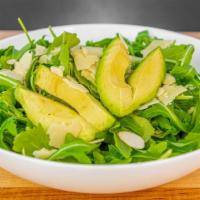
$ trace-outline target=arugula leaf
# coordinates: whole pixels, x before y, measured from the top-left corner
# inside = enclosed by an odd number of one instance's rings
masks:
[[[186,124],[183,124],[173,111],[168,107],[162,104],[156,104],[150,107],[151,108],[146,109],[143,111],[139,112],[141,116],[147,118],[147,119],[151,119],[155,117],[160,116],[166,117],[178,128],[184,132],[186,132],[188,131],[185,125]]]
[[[69,48],[67,44],[62,44],[61,47],[60,53],[59,55],[60,65],[64,67],[64,74],[65,76],[68,75],[72,74],[73,68],[72,64],[70,63],[70,59]]]
[[[105,156],[106,163],[114,164],[119,163],[127,163],[131,162],[131,158],[125,159],[124,158],[124,157],[114,145],[110,144],[109,146],[108,144],[108,151],[104,152]]]
[[[130,147],[121,140],[117,134],[118,133],[114,133],[114,139],[115,145],[119,151],[124,157],[125,158],[129,158],[131,154],[132,150],[132,148]]]
[[[26,74],[25,78],[26,84],[26,86],[35,92],[36,92],[36,89],[34,81],[35,74],[35,70],[38,65],[38,57],[35,57],[35,59],[34,57],[31,65],[27,73]]]
[[[133,158],[133,162],[137,162],[146,161],[154,160],[166,158],[171,156],[173,150],[168,149],[168,145],[166,141],[156,142],[152,140],[150,142],[149,148],[145,150],[137,150],[133,153],[132,158]],[[170,152],[168,151],[170,150]]]
[[[98,151],[94,151],[93,153],[94,163],[97,164],[105,164],[106,162],[104,156]]]
[[[156,127],[157,130],[155,135],[154,136],[154,137],[159,138],[163,138],[167,136],[168,135],[176,135],[180,132],[179,129],[178,129],[172,124],[168,118],[160,116],[156,117],[155,118],[152,123],[153,123],[154,127]]]
[[[135,41],[132,42],[132,44],[128,44],[128,48],[131,55],[136,55],[134,56],[142,57],[141,50],[142,50],[148,46],[152,41],[154,38],[151,37],[148,31],[142,31],[141,33],[140,31],[136,37]]]
[[[12,78],[6,76],[2,74],[0,74],[0,86],[4,87],[5,89],[10,88],[14,88],[18,86],[16,85],[22,84],[20,82]]]
[[[199,96],[198,101],[195,107],[195,111],[193,117],[194,125],[192,130],[190,131],[196,133],[200,133],[200,90],[199,92]]]
[[[187,65],[190,64],[194,50],[194,47],[191,45],[173,45],[167,48],[163,49],[163,53],[165,58],[167,62],[170,62],[178,64],[181,66]]]
[[[105,48],[110,44],[113,39],[114,38],[107,38],[97,41],[93,42],[95,41],[88,41],[86,42],[86,46],[98,47]]]
[[[10,147],[6,144],[4,138],[5,140],[5,131],[6,131],[12,135],[12,136],[16,136],[17,134],[16,123],[16,119],[13,117],[11,117],[7,119],[1,124],[0,129],[0,147],[4,149],[10,149]]]
[[[145,142],[149,140],[154,134],[154,129],[149,120],[139,116],[132,114],[132,115],[124,117],[125,118],[120,119],[120,123],[122,127],[126,128],[142,136],[145,141]]]
[[[11,88],[5,91],[0,94],[0,100],[6,102],[10,105],[13,105],[14,106],[16,102],[16,100],[14,96],[14,90],[15,89]]]
[[[52,43],[49,47],[49,51],[53,49],[62,45],[63,44],[67,44],[68,46],[68,48],[70,48],[79,44],[80,41],[79,38],[78,38],[76,33],[63,32],[63,33],[55,38]]]
[[[13,151],[26,155],[31,156],[35,150],[39,150],[43,148],[45,148],[49,149],[49,137],[41,126],[39,126],[31,129],[30,128],[20,133],[16,136],[14,140]]]
[[[190,65],[185,65],[181,66],[179,65],[175,65],[170,72],[176,79],[177,83],[185,85],[187,84],[200,85],[199,77],[198,73],[195,68],[194,68]]]
[[[47,36],[43,35],[41,39],[40,37],[40,39],[36,41],[36,45],[37,44],[41,46],[43,46],[47,48],[49,47],[50,43],[47,39],[44,38]]]
[[[78,162],[86,164],[87,163],[91,163],[91,159],[89,158],[87,154],[92,152],[93,150],[97,148],[97,145],[88,143],[78,138],[74,138],[72,135],[68,134],[67,135],[65,143],[53,154],[49,157],[49,160],[62,160],[68,157],[72,157],[78,161]]]
[[[17,60],[21,60],[20,59],[26,52],[31,50],[33,48],[32,44],[28,43],[30,44],[27,44],[15,53],[12,58]]]
[[[7,61],[11,59],[13,59],[13,58],[17,51],[14,47],[15,46],[10,46],[4,49],[1,49],[0,52],[0,69],[11,69],[12,67]]]

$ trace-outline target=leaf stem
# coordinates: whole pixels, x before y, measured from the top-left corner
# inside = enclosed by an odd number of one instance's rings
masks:
[[[49,26],[48,28],[51,34],[54,39],[57,37],[55,33],[52,28],[52,26]]]
[[[21,18],[18,18],[18,22],[20,25],[26,36],[28,40],[31,45],[33,44],[33,42],[24,24]]]

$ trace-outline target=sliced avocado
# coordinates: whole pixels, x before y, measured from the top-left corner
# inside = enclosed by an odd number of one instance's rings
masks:
[[[95,129],[73,110],[62,104],[45,97],[38,94],[25,89],[21,87],[17,87],[15,91],[15,96],[17,100],[22,106],[26,112],[27,116],[32,122],[35,126],[41,124],[46,131],[49,135],[50,141],[50,146],[58,147],[64,143],[64,140],[67,133],[71,133],[76,137],[82,138],[84,140],[89,141],[95,138],[95,134],[97,131]]]
[[[159,49],[154,50],[149,56],[147,56],[144,60],[138,67],[130,76],[128,83],[125,80],[125,74],[131,62],[129,57],[128,50],[121,38],[117,38],[112,41],[105,51],[98,67],[96,77],[97,88],[100,95],[101,100],[108,109],[115,115],[119,117],[125,116],[133,111],[138,108],[138,106],[148,101],[154,97],[158,89],[161,84],[164,77],[165,72],[165,68],[164,61],[161,50]]]
[[[108,109],[115,115],[120,117],[130,113],[134,109],[130,108],[133,103],[133,97],[134,93],[130,85],[125,82],[125,74],[131,62],[128,53],[128,51],[124,44],[120,38],[115,38],[106,49],[100,61],[98,68],[97,67],[96,80],[97,88],[100,95],[101,100]]]
[[[136,105],[140,105],[145,103],[149,101],[154,98],[159,88],[160,87],[165,76],[165,63],[164,58],[162,52],[160,48],[157,48],[150,53],[129,77],[128,82],[130,84],[134,91],[134,104]]]
[[[96,129],[100,131],[104,130],[112,126],[115,121],[114,117],[101,105],[99,101],[98,101],[91,95],[89,93],[86,88],[85,88],[81,85],[68,78],[63,78],[51,72],[48,68],[43,66],[39,66],[37,70],[35,79],[35,83],[39,88],[44,90],[50,94],[64,101],[72,107],[89,123]]]

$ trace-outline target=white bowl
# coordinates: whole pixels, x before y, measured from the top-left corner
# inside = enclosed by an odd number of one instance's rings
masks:
[[[19,176],[37,183],[54,188],[71,191],[89,193],[116,193],[140,190],[157,186],[179,178],[199,168],[200,164],[200,150],[164,160],[133,164],[113,165],[92,165],[70,164],[46,161],[27,157],[11,152],[0,149],[0,166],[9,171]],[[102,24],[92,24],[88,25],[75,25],[56,27],[54,30],[58,33],[63,31],[76,32],[83,42],[87,40],[95,40],[115,35],[116,33],[120,33],[128,38],[133,39],[139,31],[145,30],[149,30],[151,34],[161,38],[175,40],[179,43],[189,43],[195,45],[195,52],[192,63],[196,66],[200,66],[200,61],[198,57],[200,56],[200,41],[191,37],[160,29],[141,26]],[[1,41],[0,47],[4,47],[10,44],[13,44],[20,48],[26,41],[25,35],[21,34]],[[38,38],[45,34],[49,35],[47,28],[30,32],[31,37]]]

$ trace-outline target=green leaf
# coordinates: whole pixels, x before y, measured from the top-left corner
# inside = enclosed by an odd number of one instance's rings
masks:
[[[93,153],[94,163],[97,164],[105,164],[106,162],[104,156],[98,151],[94,151]]]
[[[166,158],[171,156],[172,152],[171,149],[169,153],[168,145],[166,141],[156,142],[153,140],[151,140],[148,149],[144,150],[138,150],[134,152],[132,156],[133,160],[133,162],[140,162],[154,160]]]
[[[128,48],[131,55],[133,55],[137,56],[142,57],[141,50],[142,50],[148,46],[152,41],[154,38],[151,37],[148,31],[142,31],[141,33],[140,31],[136,37],[135,41],[132,42],[132,44],[128,44]]]
[[[71,74],[73,70],[72,69],[72,64],[70,62],[69,48],[67,44],[62,44],[61,47],[60,53],[59,55],[60,65],[64,67],[64,73],[65,77],[66,75],[70,75]]]
[[[114,139],[115,145],[119,151],[124,157],[125,158],[129,158],[131,154],[132,150],[133,149],[126,144],[118,137],[117,133],[114,134]]]
[[[149,108],[145,110],[140,112],[140,115],[148,119],[151,119],[155,117],[160,116],[166,117],[173,123],[174,123],[175,126],[184,132],[187,132],[187,128],[186,128],[185,124],[183,124],[173,111],[168,107],[162,104],[156,104],[154,105]]]
[[[4,49],[0,49],[0,69],[12,69],[12,66],[6,62],[11,59],[12,59],[17,52],[17,51],[14,46],[10,46]]]
[[[36,92],[36,87],[34,82],[35,72],[36,69],[38,65],[38,59],[36,56],[33,60],[31,65],[27,73],[26,74],[25,80],[26,82],[26,86],[35,92]]]
[[[86,46],[98,47],[105,48],[108,46],[113,39],[114,38],[107,38],[97,41],[88,41],[86,42]]]
[[[121,126],[130,130],[140,135],[145,141],[145,142],[149,140],[154,134],[154,129],[149,120],[139,116],[133,114],[129,116],[127,116],[125,117],[120,120]]]
[[[108,151],[105,152],[105,159],[107,163],[111,163],[113,161],[111,160],[116,160],[122,162],[124,159],[124,157],[114,145],[110,144],[108,146]]]
[[[16,102],[16,100],[14,96],[14,90],[15,89],[11,88],[5,91],[0,94],[0,100],[1,100],[8,103],[9,105],[13,105],[14,106]]]
[[[1,124],[0,129],[0,147],[4,149],[10,149],[7,144],[6,145],[4,138],[5,140],[5,133],[6,131],[13,136],[16,136],[17,134],[16,123],[16,119],[13,117],[11,117],[7,119]]]
[[[43,148],[49,148],[49,137],[41,126],[40,126],[29,129],[28,129],[22,132],[15,137],[14,142],[13,151],[24,154],[25,155],[32,156],[33,152],[37,150],[39,150]]]
[[[97,145],[91,144],[84,141],[82,139],[76,138],[69,134],[67,134],[66,141],[56,152],[49,157],[49,160],[63,160],[68,157],[72,157],[81,163],[91,163],[91,161],[87,154],[92,152],[93,150],[97,148]]]
[[[76,33],[63,32],[62,34],[55,38],[49,48],[49,50],[51,50],[62,45],[63,44],[67,44],[68,46],[68,48],[70,48],[79,44],[80,41],[79,38],[78,38]]]
[[[16,81],[16,80],[1,74],[0,75],[0,86],[3,86],[5,88],[13,88],[18,87],[16,86],[22,84],[18,81]]]
[[[165,58],[168,62],[171,62],[179,64],[181,66],[187,65],[190,64],[194,50],[194,47],[191,45],[186,45],[180,44],[182,45],[173,45],[167,48],[163,49],[163,53]]]
[[[49,47],[50,43],[46,38],[45,40],[45,34],[44,37],[43,35],[41,39],[40,37],[40,39],[36,41],[36,45],[37,44],[41,46],[43,46],[47,48]]]
[[[30,44],[27,44],[15,53],[12,58],[18,60],[28,51],[32,49],[32,44],[28,43]]]

